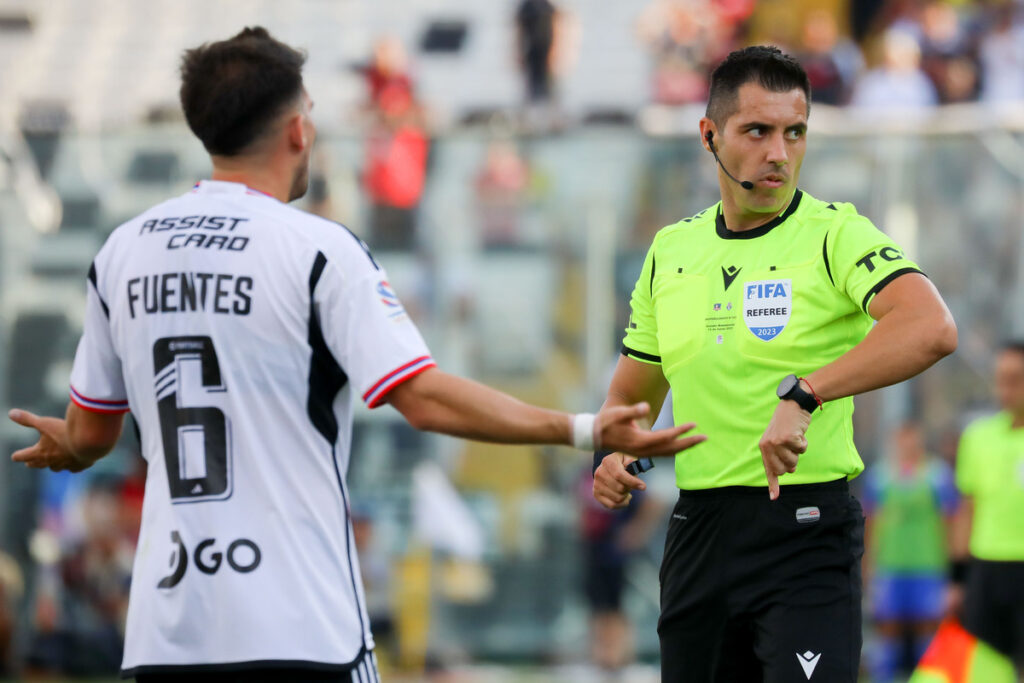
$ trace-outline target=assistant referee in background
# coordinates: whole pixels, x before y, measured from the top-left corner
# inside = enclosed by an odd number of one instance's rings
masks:
[[[856,682],[861,644],[860,558],[863,552],[863,515],[846,482],[864,469],[852,438],[853,395],[910,379],[956,349],[957,333],[951,315],[935,288],[898,246],[848,204],[823,202],[796,188],[806,147],[810,94],[808,77],[796,61],[772,47],[752,47],[731,53],[712,75],[707,115],[700,120],[701,143],[718,159],[721,202],[657,233],[631,298],[632,314],[605,406],[649,401],[654,416],[671,386],[676,422],[696,422],[709,439],[675,458],[676,480],[681,492],[670,522],[661,573],[660,637],[663,681],[675,683],[825,681]],[[595,471],[594,496],[607,507],[621,507],[644,482],[624,470],[631,457],[612,453]]]
[[[958,614],[967,630],[1012,660],[1020,678],[1024,681],[1024,340],[1004,344],[996,358],[993,386],[1000,412],[974,420],[963,433],[958,450],[956,466],[956,483],[963,495],[954,525],[951,611]]]

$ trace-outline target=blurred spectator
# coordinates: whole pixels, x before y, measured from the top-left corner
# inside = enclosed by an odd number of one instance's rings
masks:
[[[126,500],[119,480],[99,479],[93,482],[81,501],[81,512],[85,534],[66,551],[57,566],[43,566],[36,602],[34,633],[29,646],[27,668],[31,675],[99,676],[116,674],[120,668],[123,643],[123,629],[126,612],[134,546],[124,535],[122,508]]]
[[[630,562],[648,542],[660,519],[662,509],[655,497],[642,491],[634,491],[629,507],[619,510],[608,510],[596,501],[592,494],[593,479],[590,465],[582,471],[578,486],[578,494],[582,507],[582,528],[584,555],[584,588],[590,612],[591,661],[600,668],[609,671],[617,671],[630,664],[634,657],[632,627],[624,610],[622,600],[626,582],[626,571]]]
[[[416,211],[424,190],[429,143],[423,127],[421,113],[410,92],[399,85],[386,88],[380,95],[376,120],[366,143],[367,156],[364,171],[364,186],[371,205],[369,242],[372,247],[383,250],[412,250],[415,242]]]
[[[6,553],[0,552],[0,678],[6,678],[14,673],[14,636],[17,618],[17,606],[21,599],[24,591],[24,578],[16,561]]]
[[[386,91],[397,90],[413,96],[413,83],[408,71],[408,58],[405,48],[399,39],[388,35],[377,40],[374,46],[371,60],[368,64],[357,67],[365,76],[367,89],[367,109],[376,110],[381,109],[381,101]]]
[[[675,105],[704,102],[707,98],[710,68],[728,53],[732,45],[732,30],[739,16],[734,12],[720,13],[716,5],[702,0],[653,0],[639,15],[637,27],[639,38],[653,56],[652,100],[659,104]]]
[[[834,105],[842,105],[848,101],[854,80],[862,67],[863,61],[858,47],[848,39],[840,38],[834,13],[824,10],[812,10],[804,21],[802,39],[803,49],[799,57],[811,83],[813,102]]]
[[[978,79],[972,39],[967,27],[950,3],[933,0],[922,9],[920,24],[921,63],[922,69],[935,85],[941,103],[952,103],[973,100],[977,94]]]
[[[849,0],[849,14],[851,38],[858,44],[863,42],[878,24],[884,7],[888,0]]]
[[[525,203],[530,177],[529,168],[513,141],[494,141],[488,146],[483,163],[476,176],[475,183],[481,237],[484,247],[514,246],[520,242],[521,218]]]
[[[851,103],[856,107],[878,111],[884,110],[897,115],[905,115],[908,111],[925,108],[937,104],[938,98],[934,85],[920,68],[921,53],[916,40],[909,34],[901,30],[890,29],[885,34],[882,48],[883,52],[882,65],[865,73],[855,87]]]
[[[515,21],[517,32],[517,56],[524,76],[526,88],[526,99],[528,104],[545,104],[551,101],[553,93],[553,82],[552,57],[554,53],[558,30],[557,26],[558,10],[549,0],[521,0],[516,12]]]
[[[947,545],[948,528],[958,502],[952,471],[944,462],[926,454],[923,433],[918,425],[908,422],[893,433],[887,460],[872,468],[867,475],[864,502],[866,518],[865,583],[870,586],[871,613],[876,623],[878,639],[870,659],[874,683],[887,683],[894,680],[900,670],[909,672],[923,653],[943,614],[948,552]]]
[[[1024,21],[1021,20],[1022,10],[1018,9],[1009,1],[993,10],[993,20],[989,32],[980,41],[979,53],[981,68],[981,100],[988,103],[1024,102]]]

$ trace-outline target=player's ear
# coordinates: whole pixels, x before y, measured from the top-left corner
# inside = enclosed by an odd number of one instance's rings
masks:
[[[289,143],[293,149],[300,152],[305,150],[312,142],[304,123],[304,115],[300,112],[295,112],[289,116],[286,125],[286,132]]]

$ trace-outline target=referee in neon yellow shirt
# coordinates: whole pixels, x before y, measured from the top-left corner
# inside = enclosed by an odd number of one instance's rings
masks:
[[[962,435],[956,462],[956,483],[964,496],[954,524],[952,610],[960,613],[964,627],[974,635],[1012,659],[1020,676],[1024,676],[1024,341],[1004,345],[996,360],[994,387],[1001,412],[972,422]]]
[[[751,47],[730,54],[712,75],[707,115],[699,121],[702,144],[719,158],[721,202],[657,233],[632,296],[630,321],[605,406],[647,401],[656,409],[671,386],[676,424],[694,421],[709,438],[675,459],[680,498],[672,514],[661,572],[660,637],[663,681],[674,683],[827,681],[856,682],[861,644],[860,560],[863,550],[863,515],[846,482],[864,469],[852,439],[852,396],[911,378],[954,350],[958,339],[953,319],[935,288],[900,247],[847,204],[821,201],[796,188],[806,146],[810,91],[807,75],[795,61],[772,47]],[[616,453],[603,458],[595,473],[594,496],[607,507],[621,507],[644,482],[623,468],[633,459]]]

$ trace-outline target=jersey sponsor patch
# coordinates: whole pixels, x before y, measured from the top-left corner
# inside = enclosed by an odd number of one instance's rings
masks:
[[[405,313],[404,308],[391,286],[389,282],[385,280],[381,280],[377,285],[377,291],[384,306],[388,308],[390,312],[389,317],[397,317]]]
[[[790,319],[792,302],[792,280],[789,279],[746,281],[743,286],[743,317],[748,328],[755,336],[763,341],[770,341],[781,333]]]

